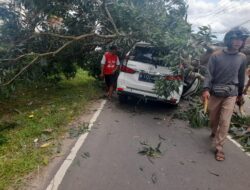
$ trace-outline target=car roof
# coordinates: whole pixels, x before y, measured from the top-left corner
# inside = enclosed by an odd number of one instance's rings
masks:
[[[155,47],[153,46],[149,43],[145,42],[137,42],[135,45],[135,47],[139,47],[137,46],[142,47]]]

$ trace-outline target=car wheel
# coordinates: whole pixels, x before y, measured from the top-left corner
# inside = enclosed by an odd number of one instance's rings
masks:
[[[118,98],[119,98],[119,102],[122,104],[126,103],[128,99],[128,96],[126,95],[119,95]]]

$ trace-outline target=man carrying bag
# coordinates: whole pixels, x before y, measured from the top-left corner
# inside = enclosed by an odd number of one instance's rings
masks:
[[[210,123],[212,132],[211,136],[213,139],[213,143],[215,146],[215,158],[217,161],[221,161],[225,160],[225,155],[223,151],[223,146],[225,142],[228,132],[234,107],[236,101],[240,101],[242,97],[245,79],[245,70],[247,61],[246,56],[242,53],[240,51],[244,46],[246,40],[248,36],[248,31],[241,27],[236,27],[227,32],[224,38],[224,42],[226,46],[226,49],[220,50],[213,53],[210,58],[208,64],[207,71],[204,83],[202,97],[203,101],[208,100],[208,107]]]

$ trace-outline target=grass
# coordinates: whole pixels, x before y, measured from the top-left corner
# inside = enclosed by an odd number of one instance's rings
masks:
[[[22,185],[23,179],[26,175],[40,167],[47,164],[52,156],[53,155],[59,152],[58,147],[60,144],[60,139],[69,129],[66,128],[67,124],[71,121],[83,111],[89,101],[100,97],[100,89],[97,82],[92,78],[88,76],[86,72],[80,70],[75,78],[71,80],[63,80],[55,87],[30,88],[18,90],[7,100],[0,100],[0,179],[0,190],[7,189],[11,186],[12,188],[17,189]],[[41,145],[46,144],[45,148],[41,148]]]

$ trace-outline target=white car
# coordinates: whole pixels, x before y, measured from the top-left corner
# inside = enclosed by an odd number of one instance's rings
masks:
[[[123,103],[127,100],[128,96],[133,96],[140,97],[146,99],[164,101],[168,103],[177,105],[179,102],[183,91],[183,87],[182,76],[178,75],[173,75],[170,69],[163,64],[163,60],[158,57],[157,58],[157,54],[164,52],[152,46],[148,43],[142,42],[138,42],[126,56],[126,60],[124,62],[121,66],[120,74],[117,81],[117,93],[119,97],[119,102]],[[155,91],[155,81],[157,77],[163,77],[167,80],[181,80],[178,93],[174,91],[169,94],[171,94],[167,99],[163,96],[158,96]]]

